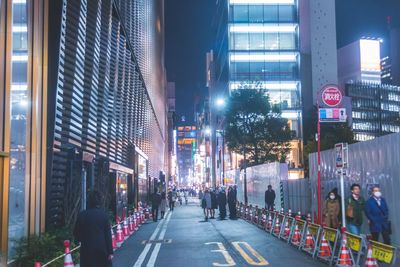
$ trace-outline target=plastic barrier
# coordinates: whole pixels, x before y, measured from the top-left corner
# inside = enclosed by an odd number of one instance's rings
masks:
[[[323,227],[322,233],[318,247],[316,256],[321,260],[328,263],[330,267],[336,259],[337,261],[337,247],[340,234],[339,230],[327,227]]]
[[[400,266],[399,262],[395,262],[397,261],[397,248],[392,246],[388,245],[375,241],[372,240],[368,242],[371,244],[372,250],[372,257],[381,262],[387,266]],[[380,266],[384,266],[381,264],[380,262]]]
[[[319,239],[321,233],[321,229],[320,225],[311,223],[307,223],[306,226],[306,232],[305,238],[303,238],[301,249],[309,254],[313,257],[314,257],[318,247]]]

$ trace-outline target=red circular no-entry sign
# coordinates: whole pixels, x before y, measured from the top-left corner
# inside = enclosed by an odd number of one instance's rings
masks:
[[[322,100],[324,104],[330,107],[335,107],[339,105],[341,103],[342,99],[342,93],[338,88],[337,86],[333,85],[326,85],[322,90],[322,95],[321,93]]]

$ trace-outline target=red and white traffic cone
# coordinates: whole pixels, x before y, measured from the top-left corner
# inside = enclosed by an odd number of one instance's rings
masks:
[[[298,211],[297,215],[295,217],[296,220],[301,220],[301,211]]]
[[[286,214],[290,217],[292,217],[292,212],[290,208],[288,211],[288,214]]]
[[[121,246],[124,240],[124,236],[123,231],[121,227],[121,225],[118,221],[116,233],[116,240],[118,247]]]
[[[71,254],[70,253],[70,242],[69,240],[65,240],[64,243],[65,254],[64,259],[64,267],[74,267],[74,265]]]
[[[114,250],[118,248],[117,242],[116,239],[114,232],[114,231],[111,226],[111,230],[112,242],[112,246]]]
[[[337,266],[344,267],[350,267],[353,265],[349,250],[347,246],[347,238],[345,234],[343,236],[342,243],[338,260]]]
[[[373,259],[372,250],[372,245],[370,244],[369,243],[368,248],[367,257],[364,267],[379,267],[379,266],[376,259],[374,257]]]
[[[133,217],[134,221],[135,231],[139,230],[138,229],[139,224],[138,221],[137,213],[134,213]]]
[[[279,217],[277,217],[276,220],[275,229],[274,227],[274,232],[275,234],[279,234],[280,230],[281,230],[280,225]]]
[[[280,210],[280,214],[284,214],[284,208],[281,208]]]
[[[308,229],[307,228],[307,233],[306,237],[305,248],[308,249],[312,249],[314,246],[314,241],[312,236]]]
[[[128,217],[129,225],[129,230],[130,234],[133,234],[135,230],[134,221],[133,219],[133,215],[132,214]]]
[[[301,238],[299,229],[297,224],[296,224],[294,233],[291,241],[293,243],[291,244],[298,245],[300,244],[300,240]]]
[[[289,223],[286,221],[284,232],[284,237],[289,237],[290,234]]]
[[[331,257],[331,250],[327,240],[325,238],[325,234],[323,231],[322,235],[321,244],[320,242],[319,256],[323,258]]]
[[[41,267],[41,263],[39,262],[35,262],[34,267]]]
[[[272,218],[271,214],[269,214],[268,219],[267,226],[266,224],[266,229],[269,230],[272,228]]]
[[[311,223],[312,221],[311,215],[309,212],[307,215],[307,223]]]
[[[129,237],[130,233],[127,220],[126,217],[123,222],[123,228],[124,238],[127,239]]]

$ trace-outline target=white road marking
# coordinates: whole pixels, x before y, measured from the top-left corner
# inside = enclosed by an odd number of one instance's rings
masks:
[[[147,267],[154,267],[159,251],[160,251],[161,243],[157,243],[154,248],[147,265]],[[172,213],[169,213],[164,224],[161,232],[158,238],[158,240],[163,240],[166,232],[168,223],[171,217]]]
[[[143,250],[133,267],[141,267],[152,245],[152,243],[148,243]],[[156,237],[161,228],[166,222],[167,221],[163,221],[163,222],[158,224],[156,228],[150,238],[150,240],[155,240]],[[167,211],[167,214],[170,215],[169,211]]]

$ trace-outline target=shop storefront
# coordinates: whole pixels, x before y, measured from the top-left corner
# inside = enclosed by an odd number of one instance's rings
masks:
[[[115,163],[110,163],[110,167],[111,189],[110,187],[111,195],[111,207],[116,217],[117,218],[122,219],[127,216],[128,206],[128,195],[134,191],[134,187],[128,188],[128,184],[130,179],[132,179],[134,172],[132,169],[123,166]],[[129,191],[132,190],[132,192]]]
[[[136,167],[138,190],[138,201],[144,202],[148,202],[150,194],[150,181],[148,175],[148,159],[147,155],[143,153],[140,149],[136,148],[135,151]]]

